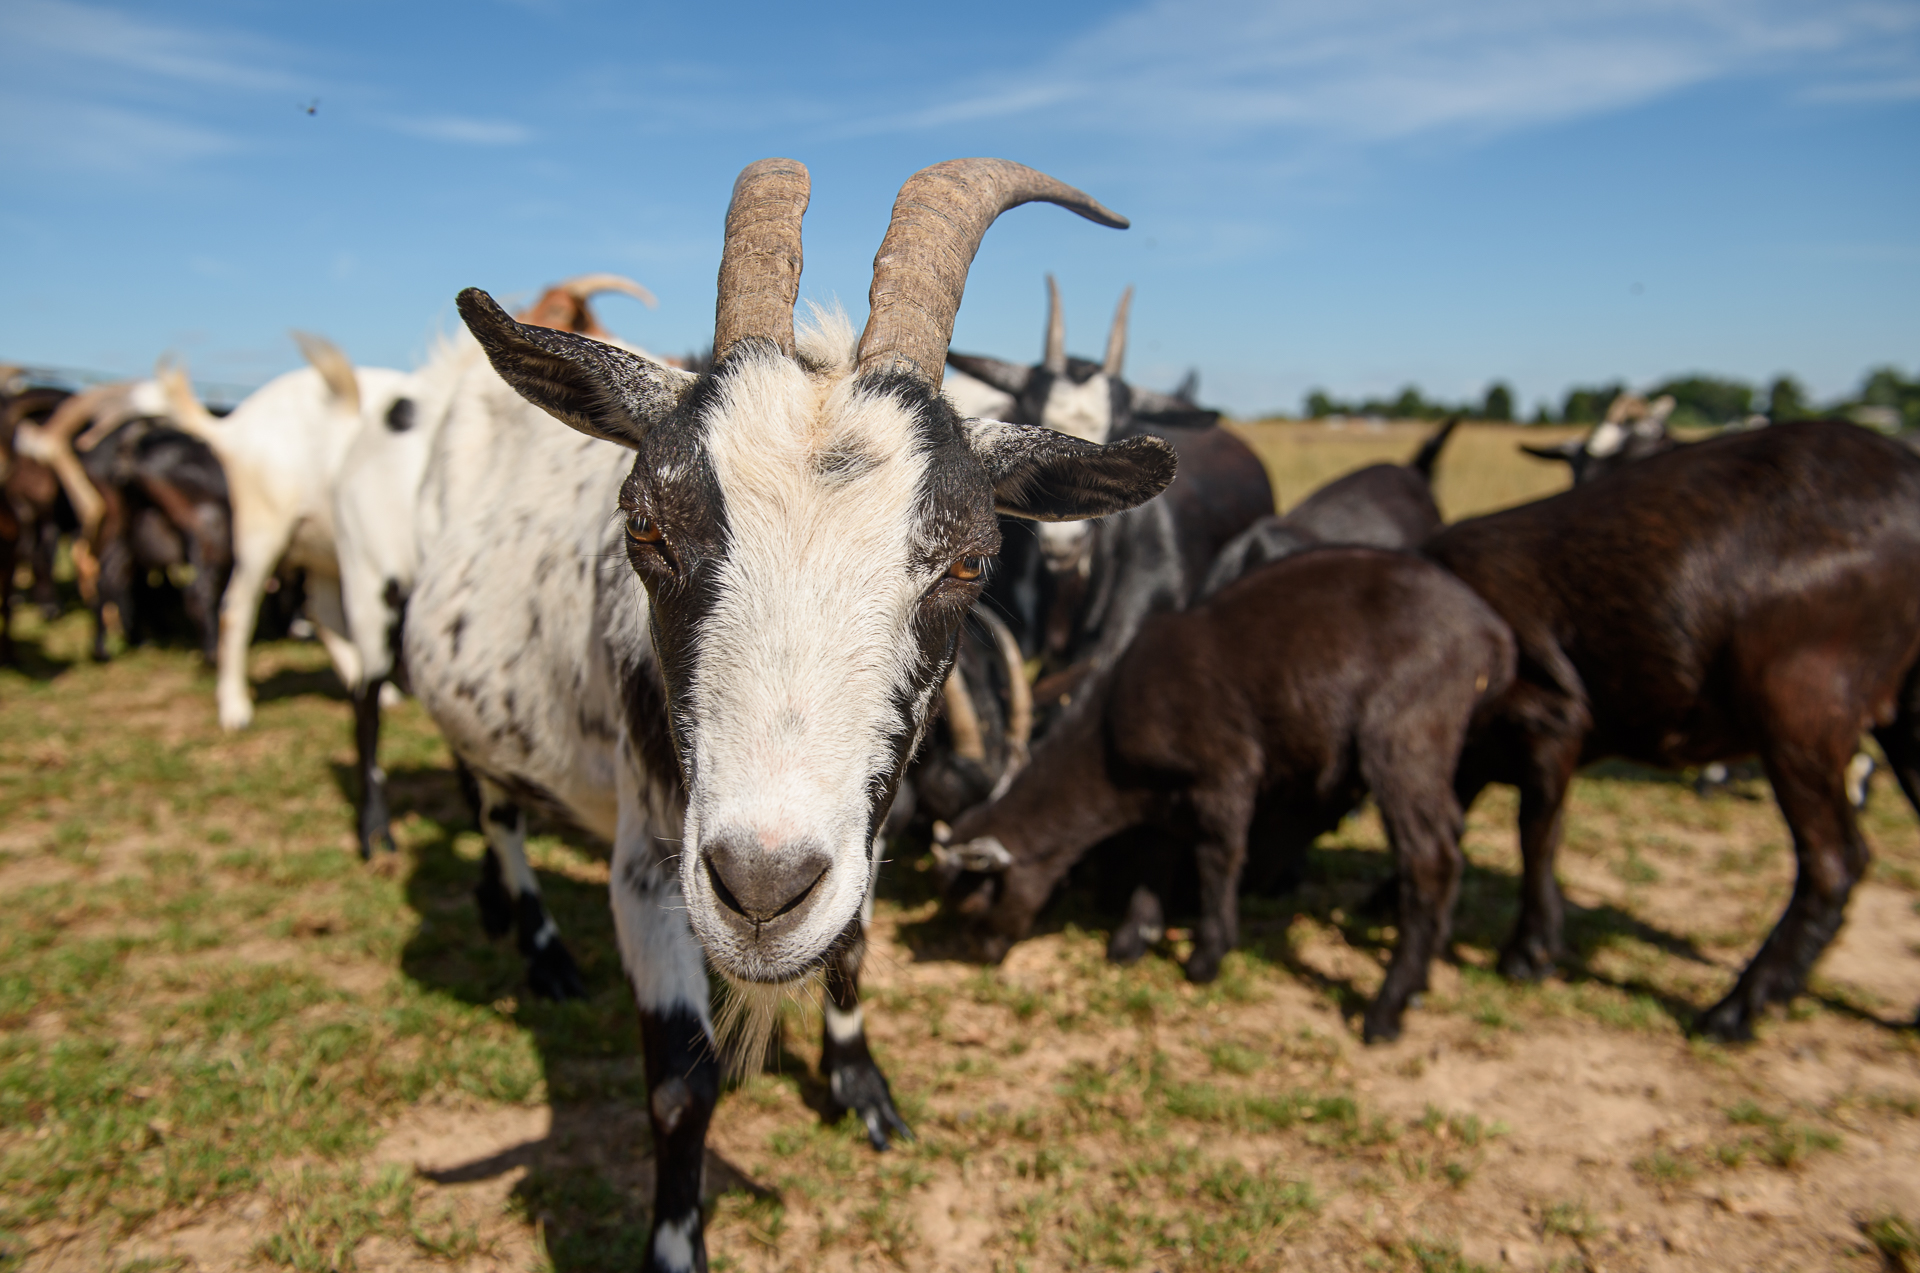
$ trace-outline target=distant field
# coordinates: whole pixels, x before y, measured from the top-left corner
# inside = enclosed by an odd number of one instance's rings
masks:
[[[1526,456],[1518,450],[1520,444],[1549,445],[1586,434],[1586,428],[1546,427],[1464,423],[1453,434],[1436,467],[1436,495],[1444,516],[1451,521],[1534,499],[1567,487],[1567,466]],[[1423,422],[1369,423],[1353,420],[1336,425],[1318,421],[1234,423],[1230,426],[1249,442],[1267,466],[1282,508],[1287,508],[1328,480],[1369,463],[1407,463],[1438,426]]]
[[[1920,1247],[1920,974],[1920,829],[1890,781],[1877,782],[1865,825],[1880,856],[1809,996],[1744,1049],[1688,1041],[1683,1022],[1726,988],[1785,902],[1792,864],[1783,826],[1757,779],[1707,801],[1668,777],[1615,766],[1575,783],[1563,866],[1574,955],[1563,978],[1516,987],[1487,971],[1515,907],[1514,797],[1496,788],[1473,810],[1456,951],[1396,1045],[1360,1045],[1356,1013],[1378,984],[1394,930],[1359,905],[1390,869],[1378,819],[1365,812],[1317,848],[1306,888],[1246,906],[1246,945],[1212,987],[1189,987],[1178,973],[1185,933],[1131,970],[1104,964],[1104,913],[1076,890],[998,970],[961,963],[912,845],[899,845],[883,879],[868,985],[873,1044],[920,1139],[879,1156],[850,1125],[822,1126],[817,1013],[794,1006],[779,1068],[728,1093],[713,1125],[713,1266],[733,1270],[1610,1270],[1903,1268]],[[22,612],[23,671],[0,672],[0,1270],[628,1269],[644,1237],[651,1180],[637,1027],[611,938],[605,849],[566,829],[540,827],[529,849],[592,997],[563,1007],[527,999],[512,947],[483,939],[470,896],[480,856],[442,744],[416,703],[391,713],[387,744],[400,854],[370,871],[352,853],[350,708],[314,644],[256,648],[257,725],[233,737],[216,728],[210,677],[186,651],[139,651],[103,668],[88,663],[79,615],[49,626]],[[1411,455],[1425,429],[1248,425],[1288,504],[1342,467]],[[1441,502],[1453,515],[1519,499],[1563,475],[1511,454],[1520,430],[1466,428],[1441,465]]]

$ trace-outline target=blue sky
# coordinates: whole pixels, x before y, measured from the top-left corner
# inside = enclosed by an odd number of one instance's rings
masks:
[[[1016,209],[991,230],[972,274],[955,347],[1025,360],[1038,356],[1046,270],[1060,276],[1074,351],[1098,354],[1120,288],[1137,285],[1131,378],[1163,387],[1198,366],[1206,399],[1243,413],[1296,406],[1310,387],[1358,397],[1412,383],[1453,398],[1506,378],[1528,404],[1582,382],[1703,370],[1759,380],[1789,369],[1824,397],[1847,391],[1870,364],[1920,365],[1920,3],[1595,0],[1349,0],[1341,5],[1203,0],[1122,5],[630,5],[591,0],[296,6],[264,0],[138,5],[6,0],[0,7],[0,358],[132,373],[177,350],[203,379],[255,384],[299,361],[286,328],[323,331],[365,364],[413,365],[467,284],[524,297],[549,280],[594,269],[631,273],[661,298],[657,312],[616,297],[602,305],[609,327],[663,353],[708,341],[721,222],[733,174],[774,153],[804,160],[814,174],[802,293],[863,315],[870,265],[897,185],[918,166],[959,155],[1004,155],[1052,172],[1133,219],[1119,234],[1046,207]]]

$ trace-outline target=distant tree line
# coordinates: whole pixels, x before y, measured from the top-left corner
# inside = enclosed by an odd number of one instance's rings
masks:
[[[1668,379],[1643,391],[1647,400],[1670,394],[1677,403],[1670,422],[1677,427],[1711,427],[1741,422],[1758,413],[1777,421],[1830,416],[1850,417],[1882,429],[1920,429],[1920,377],[1907,378],[1895,367],[1882,367],[1868,372],[1857,393],[1833,402],[1815,404],[1798,381],[1788,374],[1775,378],[1764,390],[1740,380],[1698,374]],[[1436,420],[1456,416],[1495,421],[1516,420],[1514,393],[1504,382],[1494,381],[1478,401],[1452,402],[1426,398],[1416,385],[1407,385],[1396,397],[1342,401],[1317,388],[1305,398],[1305,417],[1317,419],[1346,416]],[[1569,388],[1556,412],[1548,402],[1538,405],[1532,423],[1591,424],[1602,420],[1615,398],[1629,390],[1622,382]]]

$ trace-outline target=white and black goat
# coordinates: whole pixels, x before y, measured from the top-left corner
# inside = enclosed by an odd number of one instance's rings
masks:
[[[335,478],[332,505],[336,566],[346,638],[354,653],[348,687],[354,704],[356,749],[361,791],[356,833],[363,858],[392,845],[384,774],[377,758],[382,690],[396,677],[401,620],[420,556],[415,526],[417,494],[453,388],[467,369],[480,361],[479,347],[462,331],[401,383],[376,424],[370,422],[352,439]],[[506,855],[504,865],[490,860],[486,879],[496,887],[482,892],[484,918],[489,935],[504,935],[507,923],[518,920],[523,951],[551,941],[552,928],[523,859],[515,865],[518,843],[498,829],[518,824],[519,811],[483,781],[473,808],[494,852]],[[593,315],[588,299],[601,292],[620,291],[653,307],[654,297],[634,281],[610,274],[588,274],[555,284],[517,316],[524,323],[610,339]],[[577,984],[563,948],[555,948],[553,969],[533,968],[535,991],[562,998]],[[495,899],[502,879],[509,896]]]
[[[858,339],[834,316],[796,336],[793,322],[809,176],[798,162],[765,159],[740,174],[727,215],[711,371],[696,376],[592,339],[515,323],[479,290],[462,293],[459,310],[498,373],[463,377],[434,448],[421,498],[421,564],[404,632],[412,686],[469,769],[508,793],[547,802],[613,844],[610,890],[622,960],[641,1012],[657,1178],[647,1268],[705,1267],[699,1200],[704,1138],[720,1079],[703,956],[746,993],[826,972],[824,1067],[837,1105],[859,1112],[876,1144],[904,1128],[865,1042],[855,983],[881,845],[876,836],[951,664],[956,636],[1000,541],[996,511],[1049,521],[1104,515],[1152,498],[1173,478],[1174,453],[1155,437],[1098,446],[1042,428],[962,418],[938,391],[954,318],[980,237],[1003,210],[1039,199],[1113,227],[1126,223],[1080,192],[1015,163],[974,158],[932,166],[905,183],[875,261],[869,322]],[[585,436],[558,433],[549,415]]]

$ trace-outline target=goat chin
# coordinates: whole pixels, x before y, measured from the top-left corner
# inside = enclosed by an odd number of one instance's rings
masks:
[[[820,997],[821,972],[816,970],[800,978],[780,983],[766,983],[739,979],[723,973],[725,985],[715,1018],[715,1041],[727,1076],[737,1079],[761,1071],[789,1003],[808,1013],[814,1011]]]

